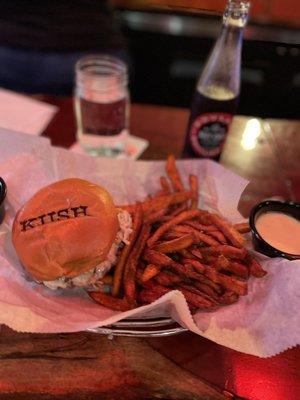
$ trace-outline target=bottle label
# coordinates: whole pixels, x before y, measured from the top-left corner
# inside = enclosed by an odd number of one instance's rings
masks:
[[[198,116],[193,122],[190,129],[190,140],[192,148],[196,155],[204,157],[213,157],[217,156],[221,153],[224,141],[229,128],[229,126],[232,120],[232,115],[227,113],[206,113]]]

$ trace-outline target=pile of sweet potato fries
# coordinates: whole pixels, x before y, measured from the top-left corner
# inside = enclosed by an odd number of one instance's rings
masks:
[[[106,294],[100,291],[89,292],[90,296],[97,302],[108,308],[123,311],[152,302],[172,290],[177,289],[183,293],[191,310],[213,310],[220,306],[236,302],[239,297],[247,294],[247,282],[250,276],[261,277],[267,274],[260,265],[249,253],[244,246],[244,238],[242,234],[249,231],[248,224],[241,223],[234,226],[229,223],[221,216],[198,208],[198,181],[195,175],[189,175],[189,190],[185,189],[173,156],[169,156],[166,165],[167,177],[161,176],[160,181],[161,190],[141,203],[121,207],[131,213],[133,220],[133,229],[130,239],[130,244],[124,246],[120,253],[117,265],[103,281],[111,285],[111,294]]]

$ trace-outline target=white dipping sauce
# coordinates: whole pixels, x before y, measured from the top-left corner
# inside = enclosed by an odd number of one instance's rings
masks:
[[[268,212],[260,215],[257,219],[255,223],[256,228],[261,237],[269,244],[275,248],[286,253],[298,255],[300,254],[300,221],[286,214],[279,212]]]

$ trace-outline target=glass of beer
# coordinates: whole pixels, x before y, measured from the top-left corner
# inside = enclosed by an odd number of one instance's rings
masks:
[[[124,146],[128,128],[129,106],[128,73],[126,64],[121,60],[112,56],[102,55],[93,55],[84,57],[77,62],[75,68],[76,83],[74,96],[77,127],[77,139],[82,148],[88,153],[95,156],[107,156],[112,157],[117,156],[124,151]]]

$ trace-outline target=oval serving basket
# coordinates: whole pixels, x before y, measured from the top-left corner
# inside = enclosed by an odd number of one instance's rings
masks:
[[[87,329],[88,332],[98,333],[100,334],[107,335],[111,339],[115,336],[142,337],[163,337],[170,336],[182,333],[189,330],[180,326],[180,325],[170,318],[141,318],[137,319],[133,318],[131,319],[125,319],[114,324],[107,326]]]

